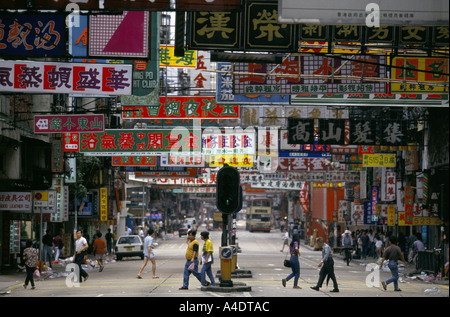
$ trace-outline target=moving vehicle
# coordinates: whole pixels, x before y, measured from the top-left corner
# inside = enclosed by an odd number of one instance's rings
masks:
[[[180,238],[183,235],[187,235],[188,230],[191,229],[191,226],[186,223],[183,223],[178,229],[178,233]]]
[[[115,251],[116,257],[118,261],[125,257],[130,257],[137,256],[142,259],[144,258],[143,247],[143,242],[140,236],[136,235],[128,235],[126,236],[120,236],[115,246]]]
[[[246,213],[246,229],[251,232],[255,231],[259,231],[270,232],[271,226],[272,203],[271,199],[267,198],[252,198],[248,203]]]

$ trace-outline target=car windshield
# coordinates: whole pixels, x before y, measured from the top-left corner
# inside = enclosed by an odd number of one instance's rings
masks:
[[[129,236],[125,237],[121,237],[118,242],[118,244],[132,244],[141,243],[141,242],[138,236]]]

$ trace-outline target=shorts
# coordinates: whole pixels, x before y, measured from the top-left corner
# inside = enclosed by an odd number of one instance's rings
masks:
[[[151,259],[155,258],[155,256],[153,252],[150,253],[150,258],[148,255],[144,255],[144,258],[148,258]]]
[[[103,260],[105,255],[104,253],[100,254],[98,252],[95,256],[96,260]]]

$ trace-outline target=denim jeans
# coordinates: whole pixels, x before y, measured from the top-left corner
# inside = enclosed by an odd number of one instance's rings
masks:
[[[398,271],[398,266],[397,261],[393,260],[390,260],[388,264],[388,266],[392,274],[391,279],[390,277],[387,281],[386,279],[386,284],[394,283],[394,289],[398,289],[398,280],[399,276]]]
[[[44,244],[43,257],[44,264],[46,261],[48,257],[49,264],[49,267],[53,268],[52,267],[52,246],[49,246]]]
[[[294,286],[297,286],[300,274],[300,264],[298,258],[298,256],[292,256],[291,254],[290,261],[291,265],[292,273],[286,277],[286,281],[288,281],[292,278],[294,277]]]
[[[211,262],[207,262],[209,263],[203,264],[200,275],[201,275],[201,284],[204,286],[206,286],[206,276],[207,274],[211,282],[211,285],[215,286],[216,285],[215,282],[214,275],[213,275],[211,267],[212,263]]]
[[[183,275],[183,287],[187,288],[189,284],[189,277],[191,273],[198,279],[201,284],[201,276],[199,272],[198,271],[198,259],[194,259],[194,269],[193,271],[189,271],[188,268],[191,264],[191,260],[188,260],[186,261]]]

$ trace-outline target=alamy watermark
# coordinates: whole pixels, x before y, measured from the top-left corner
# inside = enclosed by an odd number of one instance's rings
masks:
[[[365,20],[367,28],[368,27],[379,27],[380,25],[380,9],[378,4],[376,3],[370,3],[366,5],[366,13],[368,13]]]

